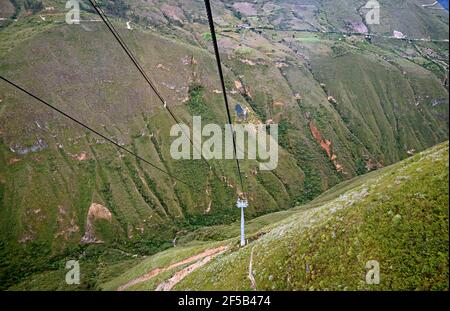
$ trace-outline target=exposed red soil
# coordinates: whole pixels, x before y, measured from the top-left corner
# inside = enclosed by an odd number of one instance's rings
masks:
[[[11,158],[8,163],[10,165],[11,165],[20,161],[22,161],[18,158]]]
[[[81,154],[75,155],[75,158],[79,161],[84,161],[88,159],[88,157],[87,153],[83,151],[84,152],[79,153]]]
[[[162,283],[158,286],[160,290],[169,290],[175,285],[183,278],[194,270],[210,261],[214,257],[228,249],[228,246],[220,246],[220,247],[209,249],[180,261],[163,268],[156,268],[145,274],[132,280],[121,286],[116,290],[122,291],[129,287],[146,281],[158,275],[163,272],[196,261],[198,262],[193,265],[190,266],[178,272],[170,279]],[[191,269],[187,268],[191,267]]]
[[[323,138],[322,135],[313,121],[310,121],[309,126],[312,134],[314,138],[320,145],[325,151],[328,157],[335,167],[336,171],[340,172],[345,173],[344,170],[343,166],[337,162],[337,155],[333,153],[332,146],[332,141]]]

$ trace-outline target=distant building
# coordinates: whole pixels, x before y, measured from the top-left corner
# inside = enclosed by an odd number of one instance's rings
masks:
[[[252,26],[248,23],[242,23],[244,24],[240,24],[236,26],[236,28],[241,29],[250,29],[251,27]]]
[[[247,109],[243,108],[240,104],[236,104],[235,107],[235,111],[237,115],[237,117],[243,120],[247,120],[248,113]]]
[[[398,39],[403,39],[407,37],[402,33],[402,32],[394,30],[393,32],[393,36]]]

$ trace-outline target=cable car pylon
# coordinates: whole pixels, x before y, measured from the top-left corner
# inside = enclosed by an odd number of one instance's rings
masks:
[[[238,197],[237,201],[236,206],[241,209],[241,233],[240,244],[242,247],[246,245],[245,234],[245,224],[244,209],[248,207],[248,203],[247,199],[239,197]]]

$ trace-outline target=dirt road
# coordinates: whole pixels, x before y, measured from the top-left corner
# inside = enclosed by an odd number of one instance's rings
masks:
[[[220,247],[209,249],[185,259],[162,268],[156,268],[145,274],[130,281],[125,284],[120,286],[117,290],[122,291],[130,287],[143,282],[147,281],[163,272],[179,267],[192,262],[196,262],[178,272],[171,278],[161,283],[157,286],[156,290],[163,290],[161,291],[169,290],[185,277],[189,274],[205,264],[211,260],[218,255],[226,251],[230,247],[226,246],[220,246]]]

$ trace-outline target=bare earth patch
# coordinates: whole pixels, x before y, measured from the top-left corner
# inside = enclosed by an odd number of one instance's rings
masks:
[[[75,158],[79,161],[84,161],[88,159],[88,155],[87,152],[83,151],[84,152],[79,153],[81,154],[75,155]]]
[[[164,4],[161,6],[161,10],[166,17],[174,21],[178,21],[178,22],[182,23],[185,21],[185,17],[182,9],[178,7],[165,4]]]
[[[221,246],[216,248],[208,249],[200,253],[175,263],[163,268],[156,268],[145,274],[132,280],[121,286],[116,290],[122,291],[130,287],[143,282],[147,281],[163,272],[192,262],[197,261],[197,262],[178,272],[171,278],[159,284],[156,290],[170,290],[174,286],[186,276],[198,268],[202,266],[208,262],[216,256],[224,252],[228,249],[228,246]]]
[[[20,159],[18,158],[11,158],[8,162],[9,165],[11,165],[20,161]]]
[[[85,233],[80,242],[87,243],[101,243],[102,241],[96,239],[95,232],[93,224],[95,220],[104,219],[111,222],[112,218],[112,214],[107,208],[100,204],[96,203],[92,203],[89,209],[87,218],[86,227]]]
[[[314,122],[311,121],[309,125],[312,134],[315,139],[325,151],[328,157],[332,162],[335,167],[336,171],[346,174],[342,165],[337,162],[337,158],[336,154],[333,153],[332,144],[331,140],[323,139],[322,135],[314,123]]]

